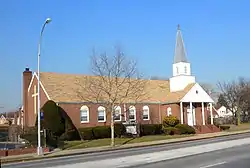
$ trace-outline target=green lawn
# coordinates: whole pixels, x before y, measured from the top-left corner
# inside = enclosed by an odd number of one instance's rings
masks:
[[[192,135],[175,135],[171,136],[161,135],[154,135],[150,136],[145,136],[137,138],[116,138],[115,140],[115,144],[119,146],[120,145],[135,143],[146,142],[161,140],[171,139],[176,138],[181,138],[189,136],[194,136]],[[106,146],[110,145],[110,138],[105,138],[107,139],[102,139],[86,141],[71,141],[65,142],[64,150],[65,149],[67,150],[72,149],[87,148],[91,147],[95,147]]]
[[[229,130],[225,130],[231,132],[237,131],[250,130],[250,123],[243,123],[238,126],[234,125],[227,125],[231,127],[230,128]]]

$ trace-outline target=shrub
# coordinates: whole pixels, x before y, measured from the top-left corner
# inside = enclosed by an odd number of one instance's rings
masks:
[[[35,146],[37,146],[38,142],[37,139],[38,141],[37,127],[28,127],[24,130],[23,134],[20,135],[20,138],[24,139],[28,141],[30,145]],[[41,144],[44,145],[44,137],[42,132],[41,135]]]
[[[195,129],[192,127],[186,124],[179,124],[174,127],[177,128],[178,128],[181,134],[195,134]]]
[[[121,136],[126,134],[126,130],[125,126],[121,123],[115,123],[114,126],[115,136],[120,138]]]
[[[110,138],[111,136],[111,130],[109,126],[97,126],[99,127],[94,127],[93,130],[94,137],[95,139]]]
[[[164,133],[162,131],[162,125],[160,124],[143,124],[143,126],[142,124],[140,128],[141,134],[142,136],[149,135],[155,135]]]
[[[0,126],[0,132],[8,132],[9,126]]]
[[[44,117],[44,118],[45,119],[41,120],[41,128],[45,128],[46,130],[50,130],[53,135],[53,136],[60,137],[65,131],[65,120],[62,115],[60,109],[54,101],[49,100],[49,101],[46,102],[42,108],[41,111],[43,111]]]
[[[230,128],[230,126],[222,125],[218,127],[222,130],[229,130]]]
[[[163,128],[164,133],[167,135],[180,135],[180,130],[178,128],[172,127],[167,127]]]
[[[79,128],[79,131],[83,140],[90,140],[95,139],[94,136],[93,131],[93,127],[87,127],[85,128]]]
[[[177,117],[173,116],[166,116],[165,118],[164,116],[163,123],[163,127],[175,127],[178,123],[179,125],[179,119]]]

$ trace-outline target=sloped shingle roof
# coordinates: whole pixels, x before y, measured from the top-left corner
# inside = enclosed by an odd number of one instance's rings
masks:
[[[85,79],[86,75],[64,74],[60,73],[46,72],[42,72],[40,75],[41,81],[46,91],[52,100],[53,100],[57,102],[80,102],[84,101],[80,99],[76,90],[80,89],[81,86],[76,82],[80,80],[80,81]],[[170,89],[169,80],[146,80],[145,92],[147,97],[142,101],[145,102],[150,102],[154,103],[158,102],[165,103],[172,103],[179,102],[194,85],[196,83],[190,84],[184,89],[184,90],[176,92],[170,92]],[[95,76],[89,76],[87,77],[95,78]]]

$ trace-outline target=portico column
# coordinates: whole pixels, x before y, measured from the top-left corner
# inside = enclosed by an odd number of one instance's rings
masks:
[[[213,124],[213,116],[212,107],[212,103],[210,103],[210,110],[211,122],[212,126]]]
[[[180,106],[181,120],[181,124],[185,123],[182,121],[184,120],[183,117],[183,102],[180,102]]]
[[[203,125],[205,125],[205,121],[204,108],[204,102],[202,102],[202,119]]]
[[[195,116],[195,112],[193,112],[193,106],[191,101],[190,103],[190,111],[192,115],[193,121],[193,125],[196,125],[196,122],[195,119],[196,121]]]

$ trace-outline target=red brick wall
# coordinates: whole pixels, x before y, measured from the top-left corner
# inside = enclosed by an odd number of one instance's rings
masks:
[[[4,150],[0,150],[0,157],[8,156],[19,155],[26,154],[35,153],[37,152],[37,148],[24,148],[22,149],[18,149]],[[43,152],[46,153],[44,152],[49,152],[49,149],[47,148],[43,148]]]
[[[27,69],[27,70],[23,72],[23,111],[26,112],[28,111],[28,89],[30,82],[32,78],[32,72]],[[28,115],[24,116],[24,124],[26,124],[28,117]]]
[[[167,108],[170,107],[171,107],[172,115],[176,116],[181,122],[180,106],[179,103],[177,104],[162,105],[162,110],[161,115],[162,113],[162,120],[166,115],[167,117]],[[195,108],[196,125],[202,125],[202,107],[201,103],[192,103]],[[183,120],[186,125],[188,123],[187,118],[187,108],[189,105],[189,103],[183,103],[183,116],[184,120]],[[210,116],[210,114],[206,107],[206,103],[204,103],[204,109],[205,119],[205,123],[208,124],[208,116]]]
[[[32,94],[34,94],[34,88],[35,84],[37,87],[37,79],[36,77],[34,78],[30,89],[28,93],[28,87],[30,82],[29,82],[31,78],[27,75],[31,75],[31,72],[27,73],[27,72],[22,74],[24,79],[23,84],[24,82],[25,87],[23,87],[23,95],[24,113],[24,126],[26,126],[30,127],[35,125],[36,119],[36,115],[34,113],[34,97],[32,97]],[[44,91],[40,85],[40,96],[41,108],[48,100],[47,96],[46,96]],[[37,104],[38,99],[36,96],[36,106]]]
[[[85,104],[67,103],[59,103],[59,106],[62,107],[71,119],[74,124],[77,128],[86,127],[90,127],[108,125],[110,124],[110,113],[106,112],[107,116],[106,121],[105,123],[101,122],[98,122],[98,118],[97,108],[100,106],[97,104]],[[137,122],[139,122],[145,124],[152,124],[161,123],[161,105],[157,104],[137,104],[136,106],[135,104],[136,110],[136,116]],[[80,120],[80,107],[84,105],[85,105],[89,107],[89,123],[81,123]],[[150,106],[149,107],[150,119],[148,120],[143,120],[142,117],[142,110],[144,105]],[[122,114],[126,113],[127,119],[128,121],[128,111],[124,112],[124,105],[120,105],[122,113]],[[128,109],[130,105],[126,104],[126,109]],[[126,117],[122,117],[122,121],[124,121]]]

